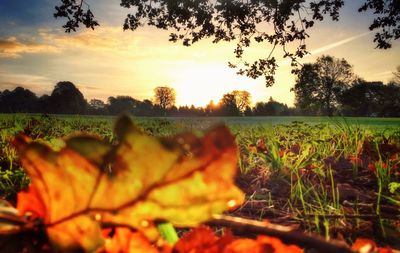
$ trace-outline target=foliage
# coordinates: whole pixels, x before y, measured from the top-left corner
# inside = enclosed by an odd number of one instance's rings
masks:
[[[250,107],[251,103],[251,94],[247,91],[243,90],[239,91],[240,90],[235,90],[230,93],[235,97],[236,106],[241,113],[244,113],[246,109],[246,108]]]
[[[324,109],[324,115],[332,116],[335,109],[338,104],[340,96],[346,87],[350,86],[354,78],[352,67],[345,59],[338,59],[331,56],[322,56],[317,59],[316,63],[304,65],[298,75],[294,88],[292,89],[295,93],[295,102],[300,108],[313,111],[319,108]]]
[[[237,101],[235,95],[232,93],[227,93],[225,94],[224,94],[219,103],[220,108],[218,110],[221,116],[223,115],[230,116],[238,116],[240,113],[240,111],[237,105]]]
[[[61,0],[61,5],[55,7],[56,11],[53,16],[56,18],[66,18],[68,19],[67,23],[63,26],[66,32],[76,31],[80,24],[81,23],[87,27],[85,28],[90,28],[94,29],[95,26],[99,26],[99,24],[94,18],[93,14],[90,9],[88,4],[82,0],[83,1],[69,0]],[[84,10],[83,5],[87,6],[87,10]]]
[[[288,111],[289,109],[287,105],[274,101],[272,97],[271,96],[269,100],[267,103],[261,102],[256,103],[255,108],[254,106],[253,112],[254,116],[275,116],[284,115],[289,112]]]
[[[45,106],[47,108],[51,108],[50,112],[54,113],[69,114],[82,114],[86,111],[87,103],[82,93],[76,87],[72,82],[67,81],[63,81],[57,83],[52,92]]]
[[[369,27],[370,30],[380,29],[381,31],[375,34],[374,42],[376,42],[378,48],[388,49],[392,46],[391,42],[394,38],[395,40],[400,38],[400,21],[399,23],[400,15],[400,4],[396,1],[369,0],[368,0],[359,8],[359,12],[371,10],[373,11],[375,15],[379,15],[373,22]]]
[[[251,102],[251,94],[247,91],[241,90],[232,90],[234,91],[224,94],[220,100],[217,106],[213,105],[210,106],[209,111],[210,114],[214,114],[222,116],[231,116],[248,115],[249,113],[246,114],[246,111],[250,110],[250,116],[251,112],[250,106]]]
[[[284,53],[284,58],[290,58],[294,73],[298,72],[298,66],[297,59],[302,57],[308,53],[305,42],[309,36],[308,31],[318,21],[322,21],[328,15],[335,21],[339,20],[339,11],[344,5],[344,0],[321,0],[307,1],[303,0],[287,1],[269,1],[255,0],[251,1],[225,0],[210,1],[206,0],[181,0],[177,1],[159,0],[121,0],[121,7],[133,9],[133,13],[127,15],[123,26],[124,30],[135,30],[144,25],[153,26],[159,29],[171,29],[175,31],[170,34],[170,42],[182,41],[183,45],[188,46],[206,38],[212,38],[213,44],[222,41],[236,41],[236,47],[234,53],[239,63],[229,63],[230,67],[239,68],[238,73],[253,78],[264,76],[266,80],[266,85],[271,86],[274,82],[274,75],[278,65],[273,53],[276,47],[281,47]],[[391,40],[400,38],[400,25],[398,21],[400,16],[400,8],[397,1],[387,0],[365,0],[364,4],[359,8],[359,13],[371,10],[377,15],[370,27],[370,30],[380,30],[376,33],[374,41],[378,48],[391,48]],[[67,32],[75,31],[81,22],[87,27],[93,28],[98,25],[88,7],[85,14],[82,7],[83,0],[78,4],[78,0],[61,0],[62,4],[56,7],[55,17],[61,17],[69,19],[64,26]],[[244,61],[244,50],[255,43],[264,43],[266,47],[272,48],[270,54],[253,62]],[[287,50],[288,46],[295,44],[294,50]]]
[[[27,89],[21,87],[17,87],[12,91],[6,90],[0,93],[0,112],[8,112],[10,113],[15,112],[34,112],[38,110],[38,98],[34,93]]]
[[[63,81],[56,84],[50,96],[48,95],[44,95],[39,98],[31,91],[18,86],[13,91],[6,90],[0,93],[0,112],[15,113],[27,112],[32,113],[40,112],[47,113],[70,114],[82,114],[86,112],[87,107],[87,103],[79,89],[72,83],[67,81]]]
[[[120,113],[133,113],[133,111],[136,107],[139,102],[135,99],[129,96],[122,96],[112,97],[112,96],[108,98],[108,106],[107,108],[110,114],[115,115],[116,115]]]
[[[170,108],[175,105],[176,96],[175,91],[173,88],[167,87],[156,87],[154,90],[155,96],[154,94],[155,99],[155,103],[160,106],[160,107],[165,113],[166,109]]]
[[[358,80],[353,86],[343,92],[339,99],[342,107],[343,114],[353,116],[367,116],[390,117],[400,117],[400,86],[393,84],[384,85],[382,82],[369,82],[362,80]]]

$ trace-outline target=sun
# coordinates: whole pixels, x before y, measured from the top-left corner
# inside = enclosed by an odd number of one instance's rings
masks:
[[[212,100],[216,105],[223,95],[233,90],[247,90],[251,93],[254,87],[252,84],[254,80],[241,76],[238,76],[235,71],[222,64],[213,64],[191,63],[191,65],[186,68],[177,70],[175,74],[175,80],[172,85],[176,91],[176,101],[178,106],[184,105],[205,106]]]

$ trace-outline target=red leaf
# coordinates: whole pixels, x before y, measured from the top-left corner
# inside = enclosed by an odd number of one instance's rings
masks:
[[[377,248],[377,247],[374,241],[368,239],[358,238],[354,243],[352,246],[352,250],[356,252],[363,253],[369,253],[376,252]]]
[[[296,246],[283,244],[279,239],[266,236],[258,236],[256,240],[245,238],[235,239],[233,235],[229,231],[221,237],[217,237],[210,228],[202,226],[189,232],[182,237],[174,247],[174,252],[181,253],[191,252],[192,253],[246,253],[250,252],[255,253],[299,253],[304,251]]]

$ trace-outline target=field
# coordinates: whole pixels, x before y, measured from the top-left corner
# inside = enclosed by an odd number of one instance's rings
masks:
[[[246,194],[246,203],[235,211],[234,215],[256,219],[267,219],[273,223],[294,227],[302,231],[318,233],[327,238],[345,240],[350,243],[360,236],[370,238],[382,245],[387,245],[400,249],[400,119],[297,117],[266,117],[232,118],[140,118],[134,119],[141,129],[150,135],[161,136],[170,135],[184,131],[190,131],[200,134],[202,130],[219,123],[227,124],[235,136],[240,152],[237,183]],[[16,201],[16,193],[29,185],[29,180],[20,166],[19,160],[14,150],[9,143],[14,136],[21,132],[33,139],[42,141],[57,149],[63,146],[62,138],[77,132],[94,133],[112,143],[115,137],[112,132],[114,118],[108,117],[28,115],[0,115],[0,195],[12,203]]]

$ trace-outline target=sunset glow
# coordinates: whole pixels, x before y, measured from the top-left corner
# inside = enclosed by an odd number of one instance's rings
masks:
[[[158,86],[170,86],[176,90],[177,98],[177,105],[187,105],[204,106],[212,100],[216,103],[224,94],[233,90],[246,90],[251,93],[253,102],[266,101],[271,97],[280,102],[293,105],[294,95],[290,90],[296,78],[291,74],[290,63],[278,57],[279,67],[276,76],[276,85],[266,89],[264,78],[255,80],[235,74],[236,70],[228,68],[227,63],[235,60],[233,52],[235,46],[234,42],[213,44],[210,40],[204,40],[190,47],[174,44],[168,41],[169,32],[146,27],[134,32],[122,32],[122,21],[126,13],[116,2],[102,0],[92,4],[102,26],[93,31],[83,29],[76,33],[64,34],[61,22],[52,18],[54,5],[53,1],[40,1],[32,5],[27,18],[17,11],[14,6],[25,5],[22,0],[15,1],[7,0],[1,4],[5,14],[0,19],[3,25],[0,29],[0,90],[11,89],[20,86],[30,89],[39,95],[50,93],[56,83],[65,80],[75,83],[87,99],[98,98],[106,101],[109,96],[126,95],[140,100],[153,98],[153,89]],[[303,63],[312,62],[321,55],[328,54],[339,58],[343,57],[354,66],[355,73],[369,81],[381,80],[387,83],[399,62],[400,48],[399,41],[394,41],[392,49],[386,51],[374,49],[373,34],[368,31],[368,23],[371,19],[356,12],[359,3],[353,2],[342,10],[341,22],[324,22],[317,25],[310,33],[311,38],[307,42],[307,47],[312,54],[301,60]],[[252,48],[246,52],[246,57],[253,59],[267,56],[270,48],[266,43]]]

